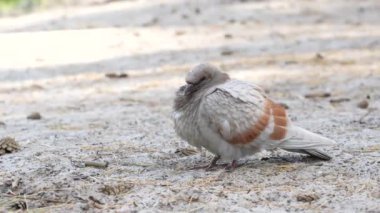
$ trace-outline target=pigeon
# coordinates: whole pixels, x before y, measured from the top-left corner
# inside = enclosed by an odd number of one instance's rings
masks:
[[[216,167],[218,160],[232,162],[225,168],[232,169],[238,167],[237,160],[264,150],[283,149],[287,151],[305,154],[323,160],[331,160],[330,156],[318,148],[334,145],[334,141],[297,126],[291,122],[284,107],[267,96],[260,87],[249,82],[231,79],[228,74],[224,73],[218,68],[209,64],[199,64],[190,70],[186,77],[186,84],[180,87],[176,92],[174,101],[173,112],[174,127],[177,134],[190,144],[200,149],[204,148],[215,155],[208,168]]]

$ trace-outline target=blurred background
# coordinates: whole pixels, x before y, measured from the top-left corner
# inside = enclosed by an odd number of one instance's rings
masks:
[[[380,0],[211,0],[207,1],[177,0],[0,0],[0,137],[13,136],[23,148],[15,154],[0,156],[0,175],[4,180],[27,176],[19,190],[35,196],[27,200],[29,208],[78,208],[82,200],[72,192],[82,194],[86,200],[89,195],[100,196],[107,205],[128,210],[140,210],[146,208],[180,211],[200,208],[217,211],[233,210],[238,203],[241,208],[261,210],[303,210],[313,208],[323,212],[324,208],[354,211],[377,211],[379,207],[378,196],[379,172],[378,168],[380,124]],[[330,151],[336,156],[335,161],[322,167],[305,167],[303,161],[289,165],[284,161],[274,163],[259,161],[219,181],[218,173],[187,170],[191,163],[207,163],[199,154],[180,156],[177,148],[189,148],[175,135],[170,115],[175,90],[184,83],[184,76],[190,68],[201,62],[208,62],[220,67],[234,78],[261,85],[269,95],[286,106],[293,121],[306,128],[336,140],[339,148]],[[112,181],[129,181],[134,184],[135,190],[117,197],[121,203],[95,190],[111,177]],[[96,160],[111,162],[106,172],[77,168],[71,161]],[[194,202],[166,196],[189,191],[185,186],[201,189],[200,201]],[[308,206],[293,200],[294,193],[315,191],[321,199]],[[222,184],[231,196],[223,196],[214,190]],[[295,182],[304,183],[317,183],[305,186],[291,185]],[[65,191],[55,191],[61,183],[66,187]],[[69,185],[74,179],[81,188]],[[211,181],[208,185],[201,181],[196,178]],[[40,194],[47,189],[53,193]],[[249,186],[252,192],[242,191]],[[246,177],[255,177],[256,183]],[[255,192],[259,186],[261,195]]]
[[[83,0],[79,1],[71,0],[58,0],[54,1],[50,0],[3,0],[1,1],[0,2],[0,7],[1,15],[4,16],[13,15],[11,16],[24,14],[29,12],[33,12],[41,10],[50,9],[56,7],[68,6],[89,5],[99,3],[110,2],[113,0]]]

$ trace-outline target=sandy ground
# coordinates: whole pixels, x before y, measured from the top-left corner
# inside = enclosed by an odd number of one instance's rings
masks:
[[[380,1],[308,0],[239,1],[225,0],[199,1],[167,0],[148,1],[138,0],[71,8],[67,7],[16,17],[0,19],[0,122],[0,137],[13,136],[23,148],[18,152],[0,156],[0,212],[22,207],[38,212],[97,211],[115,211],[128,212],[136,210],[159,211],[211,212],[220,211],[237,212],[260,211],[357,212],[379,212],[380,206],[380,15]],[[321,162],[282,151],[265,152],[240,161],[246,164],[230,174],[221,169],[215,171],[191,170],[193,166],[206,164],[213,155],[178,151],[189,146],[175,135],[170,116],[174,92],[184,81],[185,74],[189,68],[204,60],[219,66],[235,78],[250,81],[264,87],[273,98],[289,106],[289,112],[294,122],[308,129],[334,139],[339,145],[328,150],[335,158],[329,162]],[[108,162],[109,166],[105,169],[82,166],[84,161]],[[304,98],[307,93],[330,92],[330,98]],[[127,73],[129,78],[113,79],[105,77],[105,73]],[[42,120],[26,120],[27,115],[36,111],[42,114]],[[357,108],[358,103],[368,97],[369,105],[367,109]],[[337,103],[333,102],[343,98],[349,100]]]

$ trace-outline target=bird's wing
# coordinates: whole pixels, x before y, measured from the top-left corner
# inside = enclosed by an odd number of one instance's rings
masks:
[[[207,120],[208,125],[226,141],[232,144],[241,145],[257,142],[269,141],[281,141],[287,137],[287,128],[289,121],[284,108],[280,105],[275,103],[265,96],[262,90],[258,87],[252,84],[246,82],[231,80],[209,91],[202,101],[200,111],[200,115]]]

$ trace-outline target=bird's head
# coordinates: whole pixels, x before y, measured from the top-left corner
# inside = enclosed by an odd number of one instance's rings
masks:
[[[179,110],[193,101],[193,97],[201,97],[194,94],[201,94],[209,88],[216,85],[226,82],[230,78],[227,74],[222,72],[216,67],[209,64],[199,64],[190,70],[186,77],[186,85],[181,86],[176,93],[176,97],[174,103],[174,110]]]
[[[185,95],[191,95],[197,92],[204,91],[209,88],[216,85],[226,82],[229,78],[228,74],[224,73],[218,68],[212,65],[208,64],[199,64],[190,70],[185,79],[187,84],[185,90]]]

